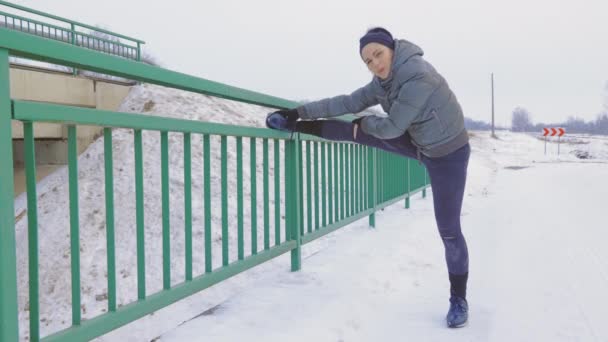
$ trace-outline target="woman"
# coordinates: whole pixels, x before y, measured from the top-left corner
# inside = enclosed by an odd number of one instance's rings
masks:
[[[462,110],[456,98],[444,79],[431,65],[422,58],[423,52],[419,47],[405,40],[395,40],[387,29],[378,27],[370,30],[360,39],[360,57],[374,75],[370,83],[348,95],[337,96],[309,103],[294,109],[277,111],[268,115],[266,123],[270,128],[307,133],[331,140],[350,141],[400,154],[404,156],[417,159],[426,166],[431,182],[436,222],[444,245],[450,284],[450,306],[446,319],[448,327],[462,327],[468,322],[468,304],[466,298],[466,286],[468,278],[468,252],[465,239],[461,231],[460,218],[470,151]],[[351,122],[336,120],[315,120],[350,113],[357,113],[377,104],[381,105],[389,117],[369,116],[360,117]],[[297,121],[301,119],[314,121]]]

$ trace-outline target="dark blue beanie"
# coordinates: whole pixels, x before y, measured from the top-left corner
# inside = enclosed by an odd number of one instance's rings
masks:
[[[393,37],[389,31],[381,27],[377,27],[369,30],[364,36],[360,38],[360,55],[363,48],[368,44],[373,42],[381,44],[394,50],[395,44]]]

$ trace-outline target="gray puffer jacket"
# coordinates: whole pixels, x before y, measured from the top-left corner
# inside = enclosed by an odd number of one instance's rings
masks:
[[[408,131],[414,144],[419,148],[420,152],[430,157],[439,157],[449,154],[468,143],[468,135],[464,126],[464,120],[461,107],[444,78],[435,70],[433,66],[422,58],[423,52],[418,46],[405,40],[396,40],[391,72],[386,81],[374,76],[370,83],[348,95],[342,95],[309,103],[297,108],[301,119],[314,119],[338,116],[349,113],[358,113],[369,107],[380,104],[389,117],[367,116],[362,122],[361,127],[364,132],[381,139],[389,139],[398,137]]]

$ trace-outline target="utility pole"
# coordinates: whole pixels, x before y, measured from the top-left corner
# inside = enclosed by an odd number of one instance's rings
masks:
[[[494,82],[493,73],[491,73],[491,112],[492,116],[491,123],[491,131],[492,129],[491,137],[496,138],[495,133],[494,126],[495,128],[494,115]]]

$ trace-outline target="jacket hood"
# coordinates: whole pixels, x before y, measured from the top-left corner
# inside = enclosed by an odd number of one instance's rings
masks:
[[[424,52],[419,46],[406,40],[395,40],[395,49],[393,57],[392,70],[398,69],[402,64],[406,63],[409,58],[416,55],[423,56]]]
[[[395,47],[393,55],[393,59],[391,67],[391,71],[387,79],[383,80],[378,78],[379,77],[374,76],[380,84],[384,89],[389,89],[392,83],[393,78],[395,74],[397,74],[400,67],[404,64],[413,56],[423,56],[424,52],[420,47],[415,44],[403,39],[395,40]]]

